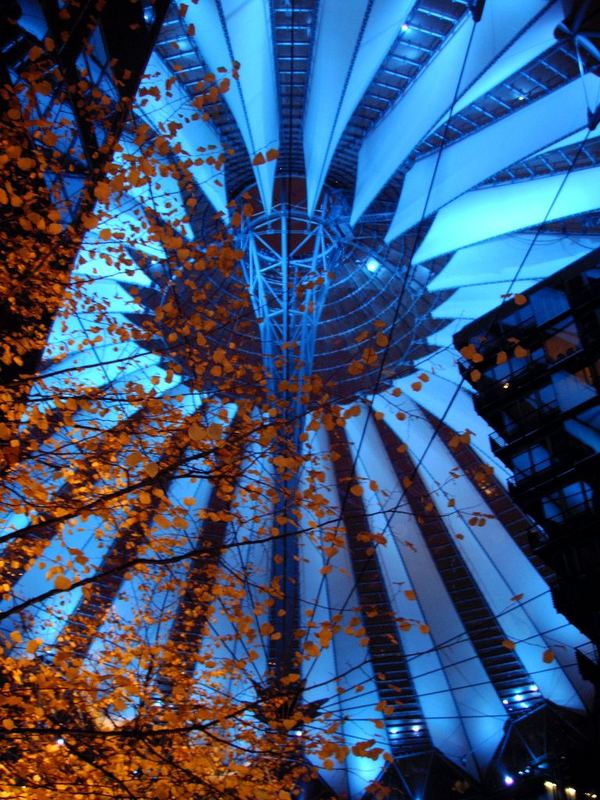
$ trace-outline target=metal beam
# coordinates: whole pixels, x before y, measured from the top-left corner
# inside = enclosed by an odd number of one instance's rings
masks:
[[[600,84],[600,78],[589,74],[562,87],[482,128],[477,132],[418,161],[407,173],[396,212],[386,236],[386,241],[390,242],[430,214],[499,171],[533,154],[555,141],[568,136],[585,127],[587,122],[586,93],[597,94]]]
[[[496,60],[512,41],[522,34],[547,4],[542,0],[488,0],[482,19],[477,25],[469,16],[462,20],[405,93],[372,131],[364,138],[359,154],[356,189],[351,219],[352,225],[357,221],[396,171],[407,159],[417,144],[442,121],[451,108],[456,109],[461,98],[476,81],[484,76],[494,85],[505,77],[505,69],[496,70]],[[521,63],[526,63],[532,56],[526,49],[520,53]],[[517,68],[511,60],[511,68]]]
[[[229,90],[224,96],[234,116],[252,163],[263,206],[266,212],[270,212],[279,144],[279,117],[277,88],[269,6],[262,0],[203,0],[189,6],[186,19],[194,25],[194,37],[203,56],[212,72],[218,74],[218,69],[232,70],[235,62],[239,65],[239,77],[231,81]],[[271,150],[275,157],[267,159],[266,155]]]
[[[374,409],[384,413],[388,424],[407,445],[408,451],[431,498],[452,537],[460,536],[459,552],[505,635],[507,640],[517,643],[519,659],[545,698],[559,705],[578,710],[584,710],[591,697],[590,687],[581,678],[573,660],[573,649],[585,643],[586,638],[555,609],[549,587],[486,504],[482,497],[461,470],[451,452],[435,434],[432,427],[419,412],[417,404],[405,394],[401,406],[407,417],[406,422],[396,418],[398,404],[383,396],[375,397]],[[552,649],[559,669],[547,670],[542,658],[545,649]],[[486,515],[484,527],[470,521],[480,515]],[[511,599],[520,595],[524,597],[522,604]],[[449,511],[449,500],[453,500],[453,510]]]
[[[347,420],[346,431],[357,462],[357,474],[377,477],[377,488],[373,489],[368,478],[362,479],[363,496],[371,530],[386,535],[387,547],[377,547],[377,556],[396,618],[412,621],[417,615],[429,629],[422,631],[416,623],[406,631],[398,630],[398,636],[406,653],[407,661],[433,743],[447,757],[478,778],[485,772],[501,740],[507,715],[503,705],[472,644],[444,584],[406,499],[405,491],[389,460],[374,423],[363,408],[360,416]],[[414,590],[415,600],[409,599]]]
[[[530,227],[595,210],[600,208],[600,166],[574,171],[567,175],[559,174],[527,181],[500,185],[468,192],[450,203],[439,211],[428,233],[415,255],[413,262],[419,263],[470,245]]]
[[[415,1],[403,0],[392,4],[387,0],[353,0],[352,4],[344,0],[323,0],[320,4],[311,71],[309,90],[305,108],[303,137],[307,187],[307,205],[310,214],[315,210],[326,175],[338,143],[353,112],[400,31]]]

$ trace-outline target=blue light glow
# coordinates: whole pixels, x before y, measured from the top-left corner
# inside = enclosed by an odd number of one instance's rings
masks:
[[[365,265],[367,270],[372,273],[376,272],[382,264],[374,257],[369,257],[367,260]]]

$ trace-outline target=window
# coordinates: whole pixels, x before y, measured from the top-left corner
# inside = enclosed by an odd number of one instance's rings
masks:
[[[551,364],[575,352],[580,349],[581,345],[577,329],[572,320],[551,335],[544,342],[544,348],[547,359]]]
[[[524,328],[533,327],[535,324],[535,320],[532,309],[528,303],[502,319],[500,323],[500,328],[508,333],[512,333],[516,328],[521,332]]]
[[[503,423],[508,434],[513,433],[522,428],[530,428],[535,425],[536,421],[542,422],[547,415],[554,410],[558,409],[558,403],[554,386],[549,383],[522,397],[509,406],[502,414]]]
[[[585,380],[585,372],[584,370],[583,381],[580,376],[581,371],[574,374],[570,373],[565,370],[560,370],[552,375],[552,381],[561,410],[566,411],[597,397],[596,389]]]
[[[600,406],[595,406],[580,413],[572,419],[565,421],[564,426],[566,431],[579,442],[583,445],[587,454],[600,453]]]
[[[551,456],[550,452],[547,448],[540,445],[535,445],[521,451],[513,456],[512,461],[513,468],[517,477],[526,477],[547,468],[551,463]]]
[[[561,522],[577,514],[593,510],[593,495],[591,487],[586,482],[578,481],[561,488],[542,498],[543,512],[546,519],[550,521]]]
[[[546,287],[532,293],[530,300],[537,324],[541,325],[546,322],[569,310],[569,302],[564,292],[552,287]]]

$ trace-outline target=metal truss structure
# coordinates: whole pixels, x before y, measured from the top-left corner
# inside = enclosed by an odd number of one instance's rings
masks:
[[[277,203],[269,214],[259,214],[246,219],[238,240],[240,248],[244,251],[243,270],[260,330],[263,356],[273,395],[291,397],[290,414],[299,419],[301,414],[300,396],[304,379],[312,374],[319,323],[329,287],[344,256],[344,234],[338,224],[341,212],[340,202],[332,195],[326,195],[317,213],[310,216],[300,208],[286,202]]]
[[[5,80],[17,81],[32,43],[43,40],[31,19],[67,41],[58,63],[74,87],[85,70],[113,86],[116,136],[124,120],[117,111],[126,106],[157,137],[174,121],[169,160],[188,159],[196,211],[190,212],[183,197],[191,190],[157,176],[154,196],[132,195],[131,206],[185,219],[180,236],[200,240],[204,221],[216,213],[228,225],[232,203],[250,190],[258,202],[232,234],[246,254],[242,265],[256,324],[249,351],[266,365],[271,400],[284,406],[298,448],[303,423],[299,396],[305,378],[315,372],[339,386],[342,407],[358,404],[360,413],[341,429],[312,436],[313,453],[336,453],[337,460],[319,463],[344,540],[334,581],[320,551],[305,538],[290,535],[252,551],[260,568],[287,587],[271,613],[283,636],[259,653],[264,677],[244,689],[256,695],[273,690],[272,671],[285,674],[294,627],[307,608],[320,623],[339,612],[340,596],[365,627],[365,645],[339,631],[303,682],[303,704],[321,701],[319,685],[360,673],[365,709],[344,690],[325,700],[347,744],[373,737],[394,761],[349,759],[345,769],[333,772],[315,758],[323,783],[310,788],[309,797],[364,797],[371,779],[381,777],[399,797],[422,800],[459,795],[474,799],[509,796],[514,782],[533,798],[544,779],[568,786],[568,765],[585,743],[585,712],[591,707],[590,687],[576,667],[576,649],[593,658],[588,642],[553,606],[544,569],[527,544],[529,522],[507,497],[507,473],[490,448],[488,433],[456,368],[451,338],[460,327],[600,245],[600,146],[597,122],[597,30],[594,3],[528,0],[206,0],[190,4],[184,20],[176,2],[108,3],[99,17],[88,3],[83,27],[61,23],[59,2],[21,1],[25,13],[1,39]],[[77,277],[101,276],[103,298],[120,324],[139,324],[166,299],[157,274],[172,274],[173,255],[159,249],[124,277],[107,273],[102,242],[86,243],[90,254],[75,265]],[[47,106],[44,113],[69,115],[71,135],[59,160],[66,167],[57,186],[65,201],[94,182],[99,133],[77,114],[84,99],[75,87],[66,97],[67,112]],[[70,592],[61,611],[67,627],[80,616],[95,620],[92,638],[122,598],[131,596],[131,577],[118,575],[89,597]],[[160,353],[141,352],[133,340],[118,374],[90,371],[99,388],[134,378],[151,391],[172,392]],[[202,637],[202,623],[186,629],[193,592],[164,599],[175,608],[169,637],[193,656]],[[241,64],[238,79],[200,115],[193,112],[203,79],[235,61]],[[167,494],[195,493],[208,514],[222,503],[208,478],[191,487],[177,477],[163,486]],[[383,342],[381,361],[352,376],[347,365],[366,358],[360,336],[377,321]],[[101,364],[101,350],[75,327],[69,366]],[[190,534],[219,546],[237,535],[226,522],[211,525],[190,516]],[[17,602],[32,592],[24,555],[13,547],[10,591]],[[117,526],[106,534],[107,554],[91,557],[90,568],[101,571],[130,544]],[[108,231],[143,251],[134,215],[124,212],[106,224]],[[60,628],[42,626],[46,607],[41,603],[33,626],[50,652],[60,646]],[[93,533],[93,519],[85,518],[71,531],[73,547],[83,548]],[[268,515],[280,516],[301,475],[279,489]],[[360,533],[386,530],[387,548],[368,553]],[[223,170],[197,156],[200,147],[229,153]],[[169,81],[168,101],[144,102],[155,81]],[[45,562],[64,560],[61,542],[49,531]],[[142,299],[142,309],[127,302],[125,278]],[[202,567],[194,564],[181,580],[203,580]],[[116,85],[114,59],[132,74]],[[418,616],[423,625],[405,630],[398,621]],[[98,42],[91,62],[85,25]],[[47,353],[60,342],[60,330],[51,329]],[[241,473],[235,495],[244,504],[245,476]],[[551,666],[539,657],[549,647],[558,655]],[[348,493],[349,480],[361,483],[361,497]],[[168,285],[186,304],[186,287]],[[302,524],[310,526],[311,510],[300,508]],[[487,464],[494,465],[495,477],[480,479]],[[395,704],[392,715],[380,713],[380,703]],[[188,389],[194,376],[176,378]]]

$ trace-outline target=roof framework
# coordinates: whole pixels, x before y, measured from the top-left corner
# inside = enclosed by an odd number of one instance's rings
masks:
[[[331,212],[322,197],[337,198],[334,273],[303,350],[317,372],[337,384],[344,402],[358,398],[362,415],[343,432],[315,434],[312,447],[340,454],[329,476],[330,491],[346,527],[348,581],[340,586],[324,580],[317,590],[300,567],[297,604],[325,605],[333,613],[344,595],[364,609],[369,647],[359,658],[366,688],[365,702],[339,700],[347,741],[370,730],[375,696],[396,706],[375,734],[395,755],[387,779],[413,799],[436,796],[435,781],[469,780],[491,794],[501,790],[504,771],[528,773],[547,766],[549,747],[538,742],[528,720],[547,720],[550,738],[562,735],[590,699],[574,665],[573,650],[587,642],[552,607],[544,570],[526,544],[527,521],[507,498],[501,468],[490,452],[485,424],[477,419],[448,348],[456,328],[600,243],[600,140],[591,122],[600,97],[595,56],[572,38],[554,39],[554,21],[564,16],[560,2],[487,0],[479,23],[464,0],[421,0],[399,3],[393,13],[383,0],[357,1],[343,22],[337,0],[248,0],[247,17],[264,46],[241,57],[244,30],[229,0],[204,0],[193,33],[172,2],[159,28],[151,64],[177,81],[177,103],[163,115],[139,94],[133,112],[160,131],[162,122],[181,119],[207,73],[240,60],[240,83],[206,108],[210,121],[198,120],[188,134],[228,152],[223,170],[194,174],[197,206],[185,235],[200,238],[215,229],[214,212],[228,216],[227,203],[249,193],[255,205],[254,229],[287,209],[303,220]],[[359,351],[355,338],[376,319],[392,340],[386,369],[348,378],[347,367]],[[112,303],[140,325],[165,301],[157,259],[143,261],[135,282],[144,288],[145,312],[131,312],[123,286],[114,281]],[[438,103],[431,125],[406,140],[404,157],[378,145],[396,118],[409,120],[430,103]],[[368,771],[355,764],[341,777],[320,772],[338,793],[361,798],[370,779],[386,769],[381,759]],[[123,586],[112,580],[95,596],[74,602],[71,621],[106,614]],[[432,74],[462,35],[467,43],[454,83],[433,92]],[[390,560],[368,553],[357,533],[379,523],[390,537]],[[3,52],[15,72],[35,34],[24,27]],[[255,320],[240,342],[258,360],[265,353],[261,324]],[[448,473],[463,507],[477,509],[474,524],[459,514],[448,520]],[[422,633],[402,631],[397,620],[416,615],[405,591],[421,596]],[[563,131],[553,102],[569,93],[575,124]],[[490,59],[476,43],[486,24],[501,44]],[[342,490],[357,468],[366,485],[361,499]],[[540,662],[539,650],[558,644],[562,654],[550,671]],[[337,662],[358,670],[341,636],[334,646]],[[70,158],[86,174],[84,130]],[[31,591],[23,570],[11,576],[20,597]],[[320,556],[301,542],[297,550],[316,571]],[[476,435],[457,449],[455,439],[468,427]],[[500,477],[475,478],[490,461]],[[107,559],[116,557],[124,545],[116,533]],[[265,76],[260,103],[252,92],[259,75]],[[256,155],[272,147],[276,155],[257,166]],[[524,641],[519,652],[502,646],[502,639]],[[219,501],[207,485],[203,502],[210,507]],[[331,668],[324,660],[315,668],[315,682]],[[209,534],[222,542],[232,533],[224,527]],[[387,494],[366,484],[376,473]],[[75,365],[95,356],[93,350],[73,357]],[[190,294],[181,286],[177,298],[190,306]],[[510,603],[525,590],[532,603]],[[380,176],[364,190],[370,167]],[[264,279],[259,260],[248,269]],[[519,136],[516,157],[506,143]],[[420,203],[418,214],[408,215],[409,202]],[[476,523],[489,518],[484,538]],[[373,419],[372,412],[386,411],[385,422]],[[235,288],[219,283],[219,291],[235,293]],[[407,399],[397,400],[392,390],[400,388]],[[439,203],[433,204],[439,178]],[[480,276],[484,259],[490,270]]]

